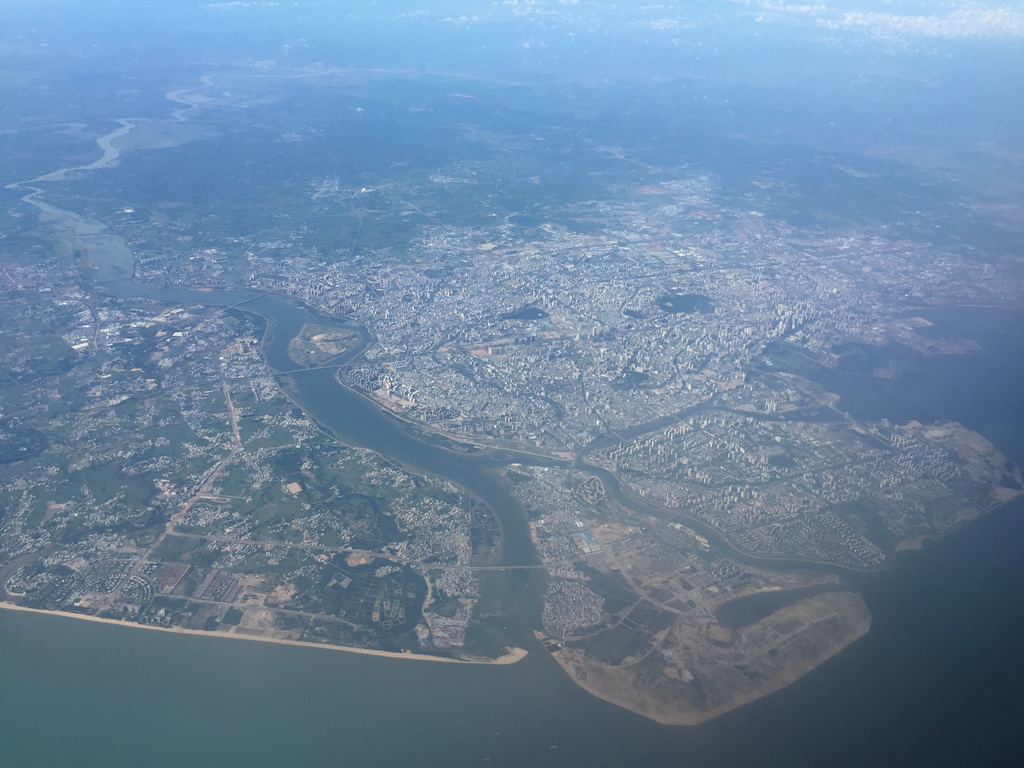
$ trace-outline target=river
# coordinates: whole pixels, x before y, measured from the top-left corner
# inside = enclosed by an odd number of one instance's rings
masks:
[[[1024,571],[1018,564],[1024,537],[1024,504],[1003,509],[922,551],[901,557],[892,571],[857,579],[875,617],[872,631],[856,644],[789,687],[694,729],[660,726],[585,694],[541,653],[510,666],[436,665],[311,649],[144,631],[50,616],[0,611],[0,752],[5,766],[104,766],[402,766],[840,766],[1009,764],[1008,756],[1023,755],[1020,691],[1024,689]]]
[[[247,291],[198,291],[143,288],[130,281],[103,282],[103,291],[122,297],[148,298],[170,303],[226,306],[261,315],[268,323],[262,349],[269,366],[291,380],[286,393],[300,408],[326,430],[348,444],[369,449],[413,471],[448,478],[468,491],[494,511],[502,530],[501,565],[534,565],[540,563],[530,537],[525,511],[510,493],[510,485],[497,471],[508,462],[487,452],[473,453],[451,450],[416,439],[413,426],[385,412],[368,398],[340,384],[336,367],[298,369],[288,354],[288,344],[306,322],[334,325],[362,331],[367,342],[366,330],[340,319],[321,316],[299,303],[277,295]],[[481,605],[484,613],[502,614],[502,618],[483,624],[478,650],[499,653],[507,645],[540,647],[531,631],[539,625],[544,574],[539,571],[519,571],[479,573],[482,588]],[[356,348],[347,357],[357,355],[362,348]]]
[[[996,764],[1023,752],[1020,693],[1024,688],[1024,570],[1018,564],[1024,538],[1024,502],[1001,509],[921,552],[906,553],[889,572],[850,576],[874,614],[870,634],[791,686],[695,729],[659,726],[593,697],[572,683],[544,652],[534,652],[512,667],[429,665],[322,650],[145,632],[42,615],[0,611],[0,753],[6,766],[155,766],[188,765],[315,766],[367,765],[820,766]],[[964,420],[998,438],[1005,450],[1021,461],[1020,378],[1007,376],[1007,358],[993,353],[978,357],[934,357],[922,361],[920,373],[901,380],[914,397],[890,381],[829,378],[856,415],[902,419],[933,412]],[[345,439],[380,452],[403,464],[454,479],[495,508],[506,527],[508,562],[532,562],[519,509],[493,469],[500,462],[483,455],[464,455],[420,442],[365,398],[338,386],[331,369],[294,374],[297,399],[312,416]],[[272,367],[287,369],[286,341],[308,317],[307,310],[280,297],[212,292],[147,292],[123,283],[120,292],[171,301],[235,304],[273,317],[265,353]],[[496,599],[510,609],[497,631],[528,646],[527,629],[537,617],[537,572],[494,573]],[[949,374],[941,387],[921,388],[937,366]],[[1000,341],[1014,349],[1006,333],[993,331],[986,348]],[[975,382],[973,390],[948,386],[950,377]],[[1015,331],[1018,316],[1001,325]],[[971,394],[984,391],[986,405]]]
[[[190,765],[315,766],[405,765],[608,766],[789,766],[940,765],[1006,763],[1008,755],[1023,754],[1020,693],[1024,688],[1024,570],[1018,566],[1024,538],[1024,503],[1014,503],[919,552],[906,553],[889,572],[848,576],[865,597],[875,618],[868,636],[789,687],[694,729],[663,727],[590,696],[575,685],[527,636],[539,613],[539,572],[488,573],[488,598],[507,611],[492,627],[497,641],[520,643],[536,651],[512,667],[436,665],[311,649],[141,631],[50,616],[0,611],[0,753],[4,766],[152,766]],[[929,357],[902,383],[826,376],[854,415],[906,419],[933,412],[982,428],[1019,462],[1023,382],[999,351],[1016,347],[994,331],[984,357]],[[331,368],[291,373],[296,403],[343,440],[375,450],[410,468],[450,478],[490,505],[503,523],[505,563],[535,563],[521,509],[495,470],[502,462],[490,455],[451,451],[416,440],[404,425],[358,394],[339,386]],[[272,319],[265,351],[271,367],[288,371],[287,341],[310,316],[309,310],[280,297],[250,293],[151,291],[124,282],[106,284],[113,292],[177,302],[238,306]],[[936,384],[937,365],[948,377]],[[1017,315],[1002,325],[1015,330]],[[949,376],[963,384],[951,390]]]

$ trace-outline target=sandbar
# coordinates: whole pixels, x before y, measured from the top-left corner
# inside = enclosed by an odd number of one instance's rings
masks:
[[[480,658],[468,659],[450,658],[413,653],[394,652],[309,642],[255,635],[239,634],[228,632],[214,632],[176,627],[160,627],[70,612],[38,609],[0,601],[0,609],[33,613],[88,621],[132,628],[206,637],[245,640],[346,652],[395,659],[463,664],[489,664],[506,665],[516,663],[529,653],[523,648],[507,648],[505,654],[493,660]]]

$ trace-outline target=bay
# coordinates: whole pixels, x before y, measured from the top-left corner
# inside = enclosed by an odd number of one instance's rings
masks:
[[[187,765],[315,766],[468,765],[835,766],[1005,763],[1024,754],[1024,655],[1024,573],[1018,556],[1024,546],[1024,503],[1014,503],[919,552],[907,553],[886,573],[852,577],[875,616],[871,633],[850,648],[782,691],[693,729],[660,726],[598,699],[577,688],[547,655],[536,650],[515,666],[452,665],[367,657],[335,651],[163,633],[0,610],[0,755],[4,766],[154,766]],[[957,418],[985,432],[1019,462],[1021,440],[1019,398],[1024,386],[1015,366],[1015,321],[983,341],[986,355],[925,358],[918,373],[893,382],[828,374],[845,407],[860,418]],[[505,495],[485,459],[416,446],[391,422],[390,444],[375,445],[399,461],[467,483],[481,496]],[[511,610],[496,629],[520,640],[537,617],[529,576],[501,573]],[[378,435],[346,399],[330,417],[347,438],[363,445]],[[300,387],[312,412],[338,396],[324,378],[317,387]],[[511,559],[530,557],[512,546]],[[519,512],[508,506],[508,523]]]
[[[1021,693],[1024,689],[1024,572],[1018,561],[1024,542],[1024,504],[1005,507],[954,536],[900,559],[894,570],[858,582],[875,616],[872,631],[862,640],[788,688],[696,728],[662,727],[590,696],[567,680],[550,658],[536,652],[512,666],[456,665],[366,657],[342,652],[155,632],[42,615],[0,611],[0,752],[5,766],[394,766],[622,766],[839,766],[1007,764],[1024,755]]]

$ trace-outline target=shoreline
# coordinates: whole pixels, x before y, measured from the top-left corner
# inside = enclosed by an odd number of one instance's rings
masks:
[[[917,551],[922,550],[927,542],[935,540],[935,536],[931,534],[923,534],[916,536],[912,536],[902,540],[897,544],[894,550],[894,559],[900,552]]]
[[[27,607],[0,600],[0,609],[82,620],[110,625],[193,636],[254,641],[283,645],[322,649],[375,656],[384,658],[447,663],[489,665],[508,665],[516,663],[529,654],[524,648],[508,647],[503,655],[493,660],[448,658],[423,654],[386,651],[317,643],[258,635],[252,635],[229,632],[215,632],[177,627],[160,627],[66,611],[47,610]]]
[[[562,649],[552,653],[554,660],[577,686],[594,696],[664,726],[692,728],[727,714],[792,685],[832,658],[842,653],[871,632],[874,618],[864,603],[863,615],[853,619],[842,636],[818,647],[819,652],[811,660],[802,660],[810,666],[783,664],[778,675],[763,678],[756,686],[705,709],[689,704],[674,706],[675,702],[641,695],[639,698],[622,694],[623,688],[629,693],[635,693],[638,686],[627,678],[633,665],[619,667],[596,663],[588,667],[580,664],[583,652]],[[543,634],[533,631],[538,640],[543,642]]]

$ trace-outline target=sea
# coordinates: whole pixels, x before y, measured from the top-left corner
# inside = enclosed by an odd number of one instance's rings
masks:
[[[590,695],[572,683],[548,655],[537,651],[511,666],[445,664],[371,657],[330,650],[147,631],[45,615],[0,611],[0,766],[15,768],[43,766],[463,766],[908,766],[1010,765],[1024,759],[1024,501],[1017,501],[918,551],[903,552],[889,571],[852,577],[874,615],[869,634],[794,684],[700,726],[664,727]],[[817,375],[842,397],[840,407],[859,419],[955,419],[984,434],[1019,464],[1024,464],[1024,311],[988,308],[927,309],[936,336],[964,335],[982,343],[982,355],[910,356],[901,379],[883,379],[823,369]]]

